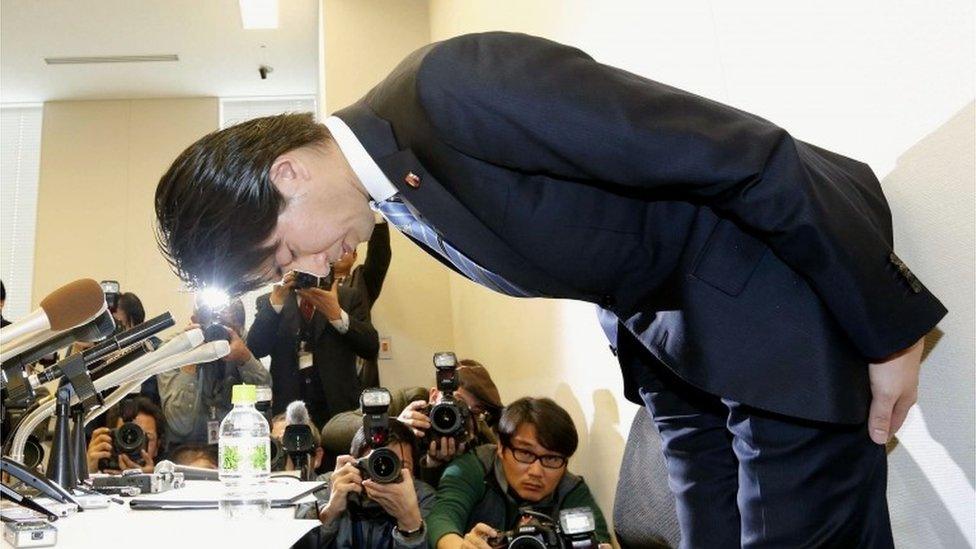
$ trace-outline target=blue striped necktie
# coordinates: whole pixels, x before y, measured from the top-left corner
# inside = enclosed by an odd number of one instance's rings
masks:
[[[417,215],[397,195],[382,202],[375,202],[374,206],[392,225],[405,234],[421,242],[439,254],[469,279],[497,292],[516,297],[531,297],[535,295],[521,288],[472,261],[446,241],[429,225]]]

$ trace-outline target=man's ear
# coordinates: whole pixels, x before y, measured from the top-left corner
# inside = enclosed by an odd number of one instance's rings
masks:
[[[276,158],[271,167],[269,173],[269,177],[279,192],[286,196],[292,196],[302,190],[302,184],[310,179],[310,173],[307,165],[302,156],[294,151],[291,151]]]
[[[317,470],[321,465],[322,461],[324,457],[324,449],[321,447],[316,447],[315,454],[313,462],[314,468]]]

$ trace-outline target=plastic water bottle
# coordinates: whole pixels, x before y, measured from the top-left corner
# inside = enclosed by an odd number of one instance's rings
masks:
[[[252,518],[266,515],[270,507],[267,484],[270,473],[270,431],[268,421],[255,407],[257,388],[253,385],[235,385],[232,389],[232,402],[234,406],[221,423],[219,433],[219,477],[223,485],[223,494],[220,500],[220,508],[228,518]]]

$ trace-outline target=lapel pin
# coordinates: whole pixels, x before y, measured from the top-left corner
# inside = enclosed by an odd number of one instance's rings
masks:
[[[419,176],[412,172],[409,172],[404,176],[404,180],[406,184],[413,188],[417,188],[420,186],[421,180]]]

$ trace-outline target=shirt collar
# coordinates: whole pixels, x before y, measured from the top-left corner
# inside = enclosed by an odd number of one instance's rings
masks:
[[[374,202],[383,202],[394,196],[398,192],[346,123],[336,116],[330,116],[324,122],[338,145],[341,152],[349,163],[353,171],[365,188]]]

